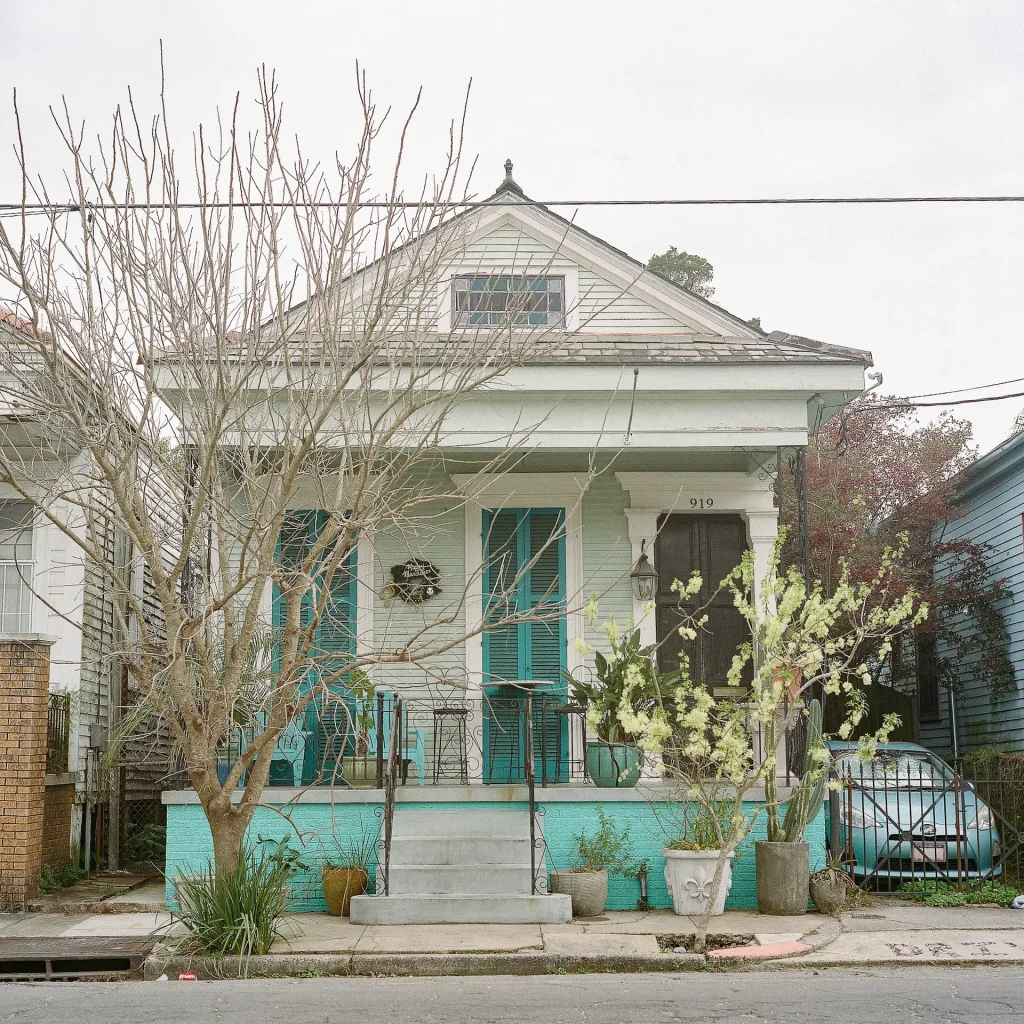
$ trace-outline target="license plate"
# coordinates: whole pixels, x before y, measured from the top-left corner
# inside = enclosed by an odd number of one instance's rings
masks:
[[[927,861],[935,863],[944,862],[947,860],[947,850],[945,846],[923,846],[912,848],[912,860],[915,862],[923,862]]]

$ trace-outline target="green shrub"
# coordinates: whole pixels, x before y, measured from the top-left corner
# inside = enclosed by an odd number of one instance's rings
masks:
[[[899,893],[929,906],[944,907],[960,907],[981,904],[994,903],[1008,908],[1019,892],[1016,888],[990,880],[968,885],[959,890],[950,882],[922,880],[902,883]]]
[[[245,849],[235,870],[222,877],[216,876],[212,865],[191,876],[178,876],[176,883],[176,893],[179,909],[176,916],[188,930],[188,943],[201,953],[211,956],[237,955],[245,957],[267,953],[280,932],[281,922],[289,900],[288,881],[295,869],[287,859],[262,847],[258,849]]]
[[[167,830],[165,825],[151,822],[141,826],[128,834],[125,839],[124,856],[128,862],[148,862],[161,863],[165,860]]]
[[[47,893],[57,892],[72,885],[86,877],[87,873],[76,865],[69,865],[59,868],[55,868],[45,864],[41,871],[39,887],[42,892]]]
[[[674,835],[669,836],[664,846],[668,849],[683,851],[716,851],[722,848],[721,836],[728,841],[734,828],[735,801],[723,800],[707,805],[695,802],[680,804],[671,824]]]
[[[576,848],[573,861],[573,871],[594,871],[607,870],[611,873],[622,873],[631,863],[630,830],[628,826],[623,830],[617,830],[602,808],[598,808],[599,828],[591,836],[582,831],[576,838]]]

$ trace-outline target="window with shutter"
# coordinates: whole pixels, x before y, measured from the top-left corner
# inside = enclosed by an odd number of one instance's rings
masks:
[[[301,597],[300,627],[307,627],[311,619],[317,597],[326,582],[329,592],[311,643],[308,673],[302,685],[311,686],[317,678],[328,677],[343,669],[356,650],[356,551],[355,546],[325,582],[322,575],[314,577],[313,584]],[[335,706],[333,701],[323,712],[318,701],[306,711],[306,728],[317,737],[317,753],[303,769],[303,782],[311,782],[321,771],[314,769],[314,762],[322,768],[325,751],[336,748],[335,754],[354,753],[354,738],[350,724],[354,719],[354,706],[351,700]],[[284,567],[298,567],[308,555],[330,515],[325,511],[304,510],[288,512],[278,541],[277,562]],[[284,629],[287,613],[287,600],[275,584],[273,599],[273,622],[276,630]],[[345,691],[345,679],[341,677],[330,685],[342,695]]]
[[[483,634],[483,679],[488,702],[485,712],[485,780],[495,783],[523,780],[523,692],[502,684],[506,681],[529,680],[539,684],[533,724],[535,765],[545,764],[550,781],[556,781],[560,761],[559,752],[567,742],[566,720],[549,709],[550,695],[566,693],[562,675],[566,662],[564,511],[548,509],[485,511],[483,519],[484,565],[483,589],[485,621],[496,622],[510,615],[534,613],[545,616],[543,620],[491,627]]]

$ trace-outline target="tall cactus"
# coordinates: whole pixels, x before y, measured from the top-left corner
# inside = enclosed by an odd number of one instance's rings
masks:
[[[795,843],[802,841],[806,827],[816,818],[821,809],[827,789],[828,773],[826,765],[822,764],[815,755],[822,748],[822,712],[820,700],[811,700],[802,777],[800,784],[794,788],[786,809],[779,841]]]

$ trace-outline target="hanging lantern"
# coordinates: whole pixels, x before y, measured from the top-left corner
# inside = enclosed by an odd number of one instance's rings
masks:
[[[651,565],[645,550],[646,542],[641,540],[641,553],[630,575],[634,596],[640,602],[646,603],[654,599],[657,589],[658,575],[653,566]]]

